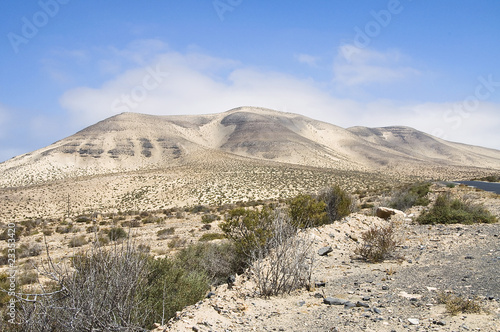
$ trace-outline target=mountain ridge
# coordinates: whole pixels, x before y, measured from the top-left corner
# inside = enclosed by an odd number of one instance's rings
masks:
[[[7,187],[39,183],[56,179],[130,171],[136,171],[186,165],[195,160],[208,158],[218,150],[218,158],[244,157],[262,161],[342,170],[365,171],[377,171],[393,169],[410,164],[416,167],[449,166],[479,168],[496,170],[500,169],[500,151],[491,149],[446,141],[409,127],[393,126],[373,128],[357,126],[344,129],[338,126],[297,114],[256,107],[240,107],[221,113],[194,115],[153,115],[125,112],[100,121],[46,147],[11,159],[0,164],[0,186]],[[31,174],[28,181],[25,174]]]

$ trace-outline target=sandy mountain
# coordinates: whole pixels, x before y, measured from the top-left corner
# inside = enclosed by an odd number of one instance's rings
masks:
[[[197,161],[218,158],[223,160],[242,157],[257,160],[341,170],[366,171],[379,171],[384,168],[393,169],[403,165],[450,166],[500,169],[500,151],[448,142],[408,127],[395,127],[375,128],[355,127],[346,129],[299,115],[252,107],[241,107],[222,113],[206,115],[158,116],[130,113],[123,113],[99,122],[45,148],[19,156],[0,164],[0,186],[7,187],[38,183],[52,180],[129,171],[147,170],[186,165]]]
[[[397,153],[427,162],[431,162],[457,165],[499,168],[498,150],[491,149],[446,141],[409,127],[395,126],[378,128],[356,127],[348,128],[348,131],[367,141],[376,145],[380,148],[384,148]]]

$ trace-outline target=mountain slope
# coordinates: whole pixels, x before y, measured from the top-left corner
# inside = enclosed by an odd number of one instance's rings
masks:
[[[355,127],[346,129],[299,115],[252,107],[241,107],[223,113],[204,115],[170,116],[158,116],[130,113],[123,113],[101,121],[47,147],[12,159],[0,164],[0,186],[7,187],[34,184],[46,181],[84,176],[133,171],[169,168],[186,165],[199,161],[215,159],[225,160],[247,158],[258,161],[284,163],[341,170],[376,172],[396,168],[403,172],[402,165],[420,167],[449,166],[500,169],[500,151],[448,142],[408,127],[395,127],[375,128]],[[412,172],[411,167],[406,167],[408,172]]]

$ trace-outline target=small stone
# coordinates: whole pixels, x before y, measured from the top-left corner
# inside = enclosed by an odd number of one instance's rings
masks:
[[[470,259],[468,260],[474,259],[474,257],[469,255],[464,257],[466,258],[464,259]]]
[[[356,302],[356,307],[362,307],[369,308],[369,304],[359,301]]]
[[[324,287],[326,286],[326,282],[316,282],[315,285],[315,287],[319,288],[320,287]]]
[[[348,301],[341,299],[329,297],[328,297],[324,299],[324,303],[330,305],[345,305]]]
[[[352,302],[348,301],[344,303],[344,308],[346,309],[356,307],[356,304]]]
[[[382,285],[382,290],[387,290],[390,288],[388,286],[384,285],[383,287]]]
[[[198,327],[194,326],[193,325],[192,330],[195,332],[196,332],[200,331]]]
[[[372,311],[377,314],[381,314],[381,310],[378,308],[373,308]]]
[[[318,253],[320,256],[324,256],[333,251],[333,248],[330,246],[326,247],[324,247],[318,250]]]
[[[300,301],[299,303],[298,301],[298,306],[301,307],[307,302],[304,301]]]
[[[316,298],[323,298],[324,296],[320,293],[315,293],[314,296]]]
[[[419,325],[419,320],[414,318],[409,318],[408,321],[411,325]]]
[[[446,322],[442,320],[438,321],[434,321],[433,323],[437,325],[444,326],[446,325]]]
[[[210,291],[207,295],[206,297],[209,298],[214,297],[212,296],[216,295],[214,292]]]
[[[365,296],[361,299],[364,301],[370,301],[371,298],[367,296]]]

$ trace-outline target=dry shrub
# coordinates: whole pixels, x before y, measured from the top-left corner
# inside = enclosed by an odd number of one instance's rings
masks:
[[[173,227],[168,228],[162,229],[157,232],[158,239],[161,240],[166,239],[170,236],[168,235],[173,235],[175,232],[175,228]]]
[[[395,230],[393,225],[386,225],[384,226],[374,226],[362,234],[362,238],[363,242],[356,248],[355,253],[359,255],[364,259],[371,262],[380,262],[389,257],[394,251],[399,241],[396,239]]]
[[[456,315],[460,313],[467,313],[471,314],[475,313],[479,313],[483,310],[481,305],[477,299],[464,299],[463,297],[443,292],[440,292],[437,299],[439,304],[445,304],[448,313],[452,315]]]
[[[187,240],[180,237],[177,235],[176,235],[172,237],[171,240],[167,245],[170,249],[179,248],[185,246]]]
[[[81,236],[76,236],[72,238],[69,242],[68,246],[71,248],[80,247],[88,243],[85,236],[83,235],[79,235]]]
[[[274,211],[271,220],[270,230],[271,232],[265,243],[256,243],[253,247],[251,258],[252,263],[250,268],[255,278],[260,294],[265,297],[286,293],[305,287],[309,289],[313,267],[312,241],[303,234],[297,234],[297,229],[290,220],[287,214],[280,211]]]
[[[16,250],[16,254],[18,258],[32,257],[41,255],[42,250],[42,246],[38,244],[28,243],[24,244],[21,244]]]
[[[225,239],[225,235],[221,233],[206,233],[202,235],[199,240],[200,242],[204,242],[216,240],[221,239]]]
[[[319,195],[320,199],[325,202],[327,215],[331,223],[337,220],[339,220],[347,216],[354,211],[355,207],[354,202],[349,194],[337,185],[324,189]]]
[[[37,294],[17,294],[17,318],[23,331],[123,331],[125,326],[127,331],[142,331],[143,321],[148,314],[138,304],[138,297],[141,293],[146,274],[147,259],[132,246],[128,244],[114,247],[110,250],[106,250],[95,243],[89,252],[76,255],[72,260],[72,268],[74,272],[66,266],[54,263],[49,257],[48,261],[42,265],[38,272],[51,281],[53,286],[48,287],[39,282]]]

